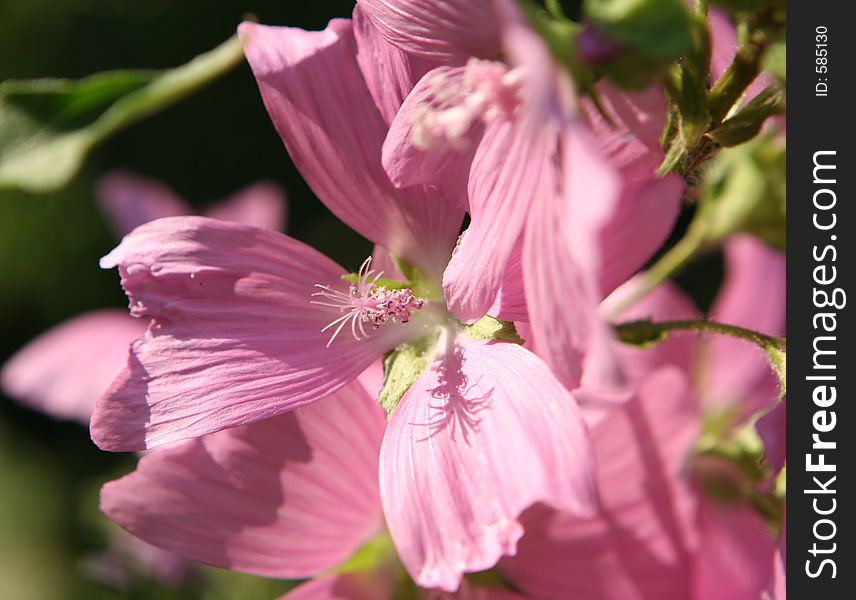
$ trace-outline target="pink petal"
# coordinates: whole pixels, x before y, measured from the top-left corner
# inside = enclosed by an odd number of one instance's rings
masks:
[[[389,43],[372,23],[358,4],[353,11],[353,25],[357,51],[357,61],[365,79],[369,91],[385,122],[388,126],[392,122],[405,99],[423,75],[438,65],[432,61],[409,54]]]
[[[192,214],[193,210],[171,190],[157,181],[125,171],[112,171],[99,180],[97,192],[99,203],[117,237],[121,237],[137,227],[143,224],[159,218]]]
[[[598,84],[598,93],[603,107],[611,121],[607,121],[590,101],[582,104],[595,141],[612,166],[621,173],[622,187],[619,202],[599,236],[601,261],[600,286],[605,294],[623,282],[644,264],[665,242],[678,216],[683,188],[680,178],[670,176],[663,179],[655,178],[654,173],[663,156],[659,138],[665,125],[668,106],[662,89],[655,85],[642,92],[630,93],[620,91],[605,81]]]
[[[694,501],[690,489],[679,476],[698,430],[698,417],[686,378],[677,368],[667,366],[651,375],[633,400],[613,408],[610,416],[592,430],[597,462],[603,513],[592,519],[584,519],[536,507],[525,514],[522,520],[527,532],[519,543],[517,556],[501,561],[500,570],[526,593],[538,598],[588,600],[686,600],[690,597],[692,552],[694,548]]]
[[[146,330],[145,322],[131,318],[124,311],[107,309],[83,314],[61,324],[33,340],[4,364],[0,377],[4,392],[31,407],[55,417],[88,423],[97,398],[106,390],[125,365],[130,344]]]
[[[785,263],[784,256],[748,234],[732,237],[725,247],[726,279],[708,316],[715,321],[745,327],[771,335],[781,335],[784,330],[785,304]],[[744,402],[756,388],[767,389],[766,396],[753,400],[752,405],[743,407],[748,412],[770,405],[776,398],[775,378],[762,350],[752,343],[727,336],[709,336],[705,342],[701,374],[698,383],[705,402],[711,408],[723,409]]]
[[[359,375],[358,380],[369,395],[374,399],[378,397],[383,387],[384,370],[382,360],[378,360],[373,363],[364,371]]]
[[[518,345],[448,338],[444,349],[410,389],[393,414],[382,444],[380,474],[381,494],[388,526],[402,561],[418,585],[455,592],[463,573],[491,568],[502,555],[513,554],[523,530],[517,519],[521,511],[538,501],[575,513],[590,513],[595,499],[589,441],[575,401],[535,356]]]
[[[670,175],[662,179],[650,177],[640,181],[625,181],[618,204],[611,219],[605,224],[598,237],[598,245],[600,257],[599,287],[603,296],[628,279],[643,266],[663,246],[672,230],[679,214],[684,187],[683,181],[677,176]]]
[[[603,108],[610,117],[610,122],[604,118],[591,102],[582,102],[585,115],[592,128],[594,136],[604,154],[609,157],[610,162],[626,176],[632,174],[650,178],[661,160],[663,155],[660,138],[666,123],[668,104],[661,86],[653,86],[642,92],[626,92],[618,89],[608,82],[604,81],[597,84],[597,91]]]
[[[553,201],[562,187],[554,164],[563,159],[559,138],[567,131],[582,129],[579,123],[568,123],[570,107],[562,92],[569,83],[563,79],[542,39],[530,27],[516,6],[510,3],[502,9],[508,12],[503,35],[511,65],[522,70],[524,76],[519,93],[519,103],[513,120],[497,119],[489,124],[474,156],[469,175],[469,208],[471,223],[460,239],[444,276],[444,289],[449,308],[463,321],[471,321],[484,315],[494,303],[510,258],[527,222],[532,222],[533,203]],[[524,248],[524,271],[528,270]],[[550,247],[550,256],[558,250]]]
[[[603,228],[597,240],[601,264],[598,275],[600,294],[604,295],[623,283],[646,263],[665,242],[673,227],[680,210],[680,199],[683,192],[683,185],[678,177],[668,176],[662,179],[651,178],[641,182],[637,181],[625,182],[619,201],[619,205],[611,219]],[[522,261],[522,244],[519,243],[510,256],[503,277],[499,293],[488,313],[500,319],[511,321],[524,321],[529,319],[526,307]],[[667,313],[664,318],[671,318]]]
[[[596,241],[598,233],[609,219],[617,199],[618,181],[612,169],[604,162],[581,125],[575,123],[562,135],[561,172],[554,173],[551,179],[542,180],[543,190],[528,217],[523,252],[523,267],[527,304],[532,331],[540,354],[560,380],[571,389],[580,384],[584,360],[590,349],[600,351],[598,381],[590,380],[590,384],[604,389],[621,385],[617,369],[608,356],[608,334],[597,313],[597,306],[600,299],[595,278],[600,260]]]
[[[548,152],[554,142],[546,128],[535,130],[515,122],[501,122],[489,127],[475,154],[470,175],[469,189],[471,224],[461,237],[444,274],[443,283],[449,309],[465,322],[475,320],[486,314],[496,298],[510,257],[525,224],[533,196],[532,190],[549,164]]]
[[[382,273],[382,277],[402,281],[406,280],[405,276],[400,272],[392,256],[381,246],[375,245],[372,254],[371,268],[377,273]]]
[[[773,557],[776,551],[776,544],[759,514],[749,506],[717,506],[709,502],[702,504],[699,519],[703,534],[701,550],[698,554],[698,561],[695,567],[694,600],[758,600],[768,585],[772,575]]]
[[[471,56],[490,58],[498,55],[501,50],[499,21],[489,0],[357,0],[359,4],[382,34],[392,43],[406,51],[432,59],[457,62],[462,62]]]
[[[147,542],[200,562],[270,577],[302,578],[332,567],[348,557],[382,525],[377,486],[377,459],[384,423],[383,413],[356,383],[311,407],[153,452],[142,457],[136,471],[103,487],[100,507],[112,519]]]
[[[763,442],[766,460],[774,474],[778,474],[784,466],[786,459],[786,401],[783,400],[769,412],[760,417],[756,423],[756,429]]]
[[[435,100],[438,79],[442,79],[444,87],[453,89],[461,84],[467,70],[463,67],[444,66],[432,70],[420,79],[404,101],[392,122],[383,146],[383,165],[395,185],[401,187],[420,184],[432,184],[441,186],[451,198],[456,198],[462,206],[467,207],[467,189],[470,169],[484,129],[481,123],[474,124],[466,134],[467,144],[466,148],[441,147],[424,150],[414,146],[414,125],[419,112]]]
[[[373,571],[325,575],[314,579],[299,586],[280,598],[280,600],[378,600],[393,597],[393,583],[391,577],[384,577]]]
[[[285,217],[287,202],[281,189],[276,184],[263,182],[248,187],[227,199],[210,207],[204,214],[209,217],[220,220],[229,221],[266,229],[281,231],[285,226]]]
[[[786,520],[783,524],[780,539],[779,546],[774,556],[773,574],[769,593],[771,600],[786,600],[786,538],[787,540],[786,529]]]
[[[462,580],[460,588],[455,593],[441,592],[435,589],[423,595],[424,600],[526,600],[527,597],[503,588],[474,585],[470,584],[467,580]]]
[[[518,240],[506,265],[501,284],[500,289],[492,307],[488,310],[488,314],[500,320],[513,321],[529,321],[526,305],[522,258],[522,240]]]
[[[312,304],[316,283],[347,291],[341,267],[306,245],[275,232],[198,217],[165,218],[137,229],[101,262],[104,268],[119,266],[123,285],[131,300],[132,314],[154,319],[147,333],[134,343],[127,367],[97,404],[91,426],[94,441],[105,450],[137,450],[267,418],[323,398],[356,377],[377,358],[409,336],[413,326],[389,323],[359,342],[346,329],[328,346],[331,334],[320,330],[340,316],[340,310]]]
[[[266,107],[295,164],[315,193],[336,216],[367,238],[433,275],[439,275],[446,263],[462,218],[462,212],[454,208],[437,191],[419,187],[396,190],[381,166],[381,148],[387,129],[357,62],[357,50],[351,21],[334,19],[324,31],[312,32],[283,27],[268,27],[245,22],[238,29]]]
[[[693,366],[693,356],[698,344],[698,338],[690,332],[676,332],[669,335],[667,339],[651,347],[639,348],[620,343],[618,352],[622,367],[628,378],[634,381],[640,381],[646,378],[649,373],[662,366],[673,365],[685,373],[691,373]],[[615,318],[617,323],[639,320],[665,321],[670,320],[697,320],[703,317],[690,298],[676,284],[666,281]],[[620,304],[642,282],[637,278],[629,281],[615,290],[601,305],[601,312],[606,313],[610,312],[611,307]]]

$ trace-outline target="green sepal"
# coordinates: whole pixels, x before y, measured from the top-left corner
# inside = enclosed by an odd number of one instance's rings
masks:
[[[696,480],[711,500],[721,503],[748,503],[763,517],[774,531],[779,531],[783,523],[784,513],[784,481],[781,470],[778,474],[771,471],[764,458],[763,442],[754,427],[762,413],[757,413],[741,425],[735,427],[737,412],[732,409],[706,417],[702,433],[697,444],[695,463]],[[719,466],[705,468],[705,463],[721,463],[730,467],[725,469]],[[763,485],[774,477],[774,488]]]
[[[489,340],[520,344],[526,342],[517,333],[514,323],[509,321],[502,321],[489,316],[484,316],[477,322],[465,328],[464,332],[467,337],[478,340]]]
[[[411,386],[427,367],[433,356],[438,337],[437,333],[409,343],[403,344],[386,354],[384,358],[384,375],[383,386],[378,398],[378,402],[389,418],[405,394]]]
[[[750,140],[757,135],[768,118],[773,115],[782,113],[784,109],[784,90],[780,88],[778,84],[774,84],[765,90],[737,112],[711,131],[709,135],[722,146],[727,147],[737,146]]]
[[[239,40],[234,36],[222,45],[177,68],[164,71],[115,71],[96,74],[80,80],[54,79],[7,81],[0,84],[0,187],[17,187],[34,192],[44,192],[62,187],[79,171],[86,156],[95,146],[122,129],[174,103],[229,71],[241,62],[243,54]]]

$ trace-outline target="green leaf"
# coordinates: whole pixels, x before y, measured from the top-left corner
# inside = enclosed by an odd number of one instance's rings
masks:
[[[692,37],[690,12],[681,0],[584,0],[584,14],[606,34],[652,57],[664,59],[676,58],[689,50],[692,45]]]
[[[19,187],[36,193],[61,188],[77,173],[87,155],[95,146],[122,129],[176,102],[229,71],[241,62],[243,54],[238,37],[233,37],[218,47],[177,68],[163,71],[115,71],[96,74],[80,80],[54,79],[7,81],[0,83],[0,187]]]

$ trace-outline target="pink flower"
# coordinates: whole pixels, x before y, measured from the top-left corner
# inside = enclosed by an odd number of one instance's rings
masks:
[[[244,24],[239,28],[248,58],[276,127],[305,178],[328,208],[387,253],[406,261],[409,281],[389,285],[365,263],[353,282],[342,280],[348,272],[308,246],[279,233],[197,217],[166,218],[135,229],[101,262],[104,267],[118,266],[134,315],[152,320],[147,332],[133,344],[127,367],[97,404],[91,426],[94,441],[107,450],[135,450],[229,429],[206,440],[230,440],[231,428],[246,432],[289,417],[286,413],[340,392],[371,364],[404,343],[420,356],[414,379],[391,415],[380,450],[380,494],[388,526],[405,565],[419,585],[455,591],[462,573],[491,567],[502,555],[513,553],[522,532],[517,516],[538,501],[575,514],[589,514],[594,503],[590,443],[575,401],[539,358],[518,345],[485,340],[466,327],[444,306],[440,282],[463,212],[432,186],[393,187],[380,164],[381,146],[387,129],[382,98],[403,88],[413,63],[361,24],[358,10],[355,21],[335,20],[322,32]],[[272,544],[265,554],[279,565],[289,564],[284,549]],[[234,562],[233,567],[259,570],[253,562]],[[199,559],[215,563],[219,557],[208,554]]]
[[[544,359],[568,388],[577,388],[587,370],[587,388],[600,387],[605,392],[621,387],[621,378],[609,350],[609,333],[597,316],[597,305],[604,295],[636,269],[662,244],[676,218],[682,186],[677,178],[654,180],[653,171],[661,154],[658,141],[667,108],[661,92],[633,98],[602,85],[607,107],[620,127],[609,126],[592,108],[577,108],[568,74],[555,63],[546,47],[511,1],[480,1],[412,2],[363,0],[359,3],[388,41],[413,54],[443,61],[416,84],[394,119],[384,145],[384,165],[397,186],[431,183],[442,187],[468,207],[472,222],[460,239],[443,280],[448,305],[465,320],[474,320],[493,306],[492,314],[518,315],[512,307],[527,304],[532,336]],[[508,61],[496,60],[502,50]]]
[[[88,424],[97,399],[124,368],[129,345],[146,331],[146,322],[129,317],[125,310],[101,309],[79,315],[51,329],[29,343],[4,364],[0,377],[4,392],[31,407],[54,417]],[[101,208],[115,232],[121,236],[142,223],[163,217],[191,213],[193,209],[162,184],[133,174],[116,171],[102,178],[98,190],[98,200]],[[128,558],[156,578],[169,584],[179,582],[187,576],[189,564],[182,558],[129,536],[116,535],[111,541],[110,547],[104,554],[94,558],[89,565],[95,577],[120,583],[126,575]],[[272,184],[261,183],[252,186],[209,208],[207,213],[213,217],[277,229],[284,225],[285,200],[280,190]]]
[[[763,592],[782,584],[781,573],[775,574],[774,566],[782,561],[775,539],[758,513],[746,503],[710,498],[696,485],[690,473],[692,449],[700,428],[701,407],[710,410],[703,387],[694,389],[690,374],[698,370],[704,359],[703,348],[716,338],[697,340],[688,335],[673,337],[650,350],[619,348],[623,366],[637,386],[634,397],[622,405],[587,409],[586,418],[591,428],[598,466],[601,512],[594,520],[565,515],[549,509],[531,509],[522,518],[526,532],[514,557],[502,560],[500,568],[512,582],[535,597],[589,600],[628,600],[654,598],[661,600],[758,600]],[[749,303],[755,318],[775,321],[784,295],[775,291],[784,274],[782,257],[752,238],[738,237],[727,244],[727,279],[715,306],[726,308],[736,295],[758,299],[761,285],[770,303]],[[621,317],[626,320],[649,318],[656,320],[699,318],[691,302],[673,286],[666,283]],[[771,377],[770,367],[753,359],[762,351],[742,340],[731,348],[757,371],[747,381]],[[747,385],[731,409],[760,405],[752,385]],[[766,406],[775,401],[776,391],[767,389]],[[711,466],[700,463],[692,467],[703,472]],[[724,378],[730,370],[713,365]],[[727,319],[730,311],[721,310],[719,317]],[[627,291],[620,288],[610,302]],[[763,272],[766,277],[746,276]]]
[[[414,0],[357,0],[359,5],[384,37],[392,44],[410,53],[434,60],[447,61],[466,61],[469,57],[494,58],[502,51],[502,43],[499,18],[490,0]]]
[[[304,409],[178,444],[142,456],[136,471],[103,487],[101,507],[108,516],[145,541],[194,560],[269,577],[303,578],[336,566],[382,529],[383,521],[377,484],[377,458],[385,425],[383,411],[355,381],[333,395]]]
[[[102,510],[130,532],[155,545],[202,562],[265,576],[315,579],[288,594],[287,598],[391,598],[396,572],[394,559],[382,561],[369,572],[325,575],[384,529],[379,486],[377,453],[383,454],[385,421],[383,413],[361,383],[353,382],[329,397],[310,406],[277,417],[198,438],[143,456],[136,471],[102,488]],[[491,593],[464,585],[454,598],[510,600],[519,597],[509,592]],[[466,523],[446,541],[451,544],[472,533],[474,528]],[[438,527],[453,514],[434,515]],[[419,520],[418,508],[409,518]]]
[[[470,57],[495,58],[503,49],[500,30],[500,20],[491,0],[358,0],[358,4],[365,12],[382,35],[391,43],[412,54],[446,62],[455,60],[464,62]]]
[[[87,424],[97,399],[107,388],[124,366],[129,345],[146,331],[146,322],[129,317],[124,310],[101,309],[75,317],[46,332],[28,344],[6,362],[0,375],[3,389],[10,396],[54,417],[74,420]],[[191,207],[160,183],[133,174],[116,171],[101,179],[98,191],[99,204],[113,230],[120,236],[143,223],[163,217],[193,213]],[[271,184],[261,183],[250,187],[209,208],[206,214],[212,217],[276,229],[283,227],[285,201],[280,190]]]

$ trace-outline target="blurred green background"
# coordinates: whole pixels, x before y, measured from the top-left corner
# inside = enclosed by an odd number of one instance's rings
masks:
[[[100,176],[114,168],[129,169],[164,182],[197,207],[225,197],[240,188],[263,178],[279,183],[290,197],[288,232],[354,269],[371,246],[329,215],[300,179],[268,118],[249,70],[244,64],[228,76],[159,115],[118,134],[91,155],[83,172],[65,190],[45,195],[0,191],[0,363],[33,337],[68,318],[92,308],[127,306],[114,271],[100,271],[97,260],[116,244],[94,203],[94,188]],[[107,548],[111,526],[96,508],[99,485],[132,469],[135,457],[100,452],[91,442],[85,428],[75,423],[56,421],[0,397],[0,599],[221,598],[274,598],[286,585],[211,569],[203,570],[174,591],[132,570],[124,583],[108,583],[95,574],[97,562]],[[0,0],[0,78],[80,77],[99,71],[120,68],[166,68],[176,66],[228,39],[244,15],[253,14],[263,23],[318,29],[334,16],[349,16],[353,1],[292,2],[287,0]]]

